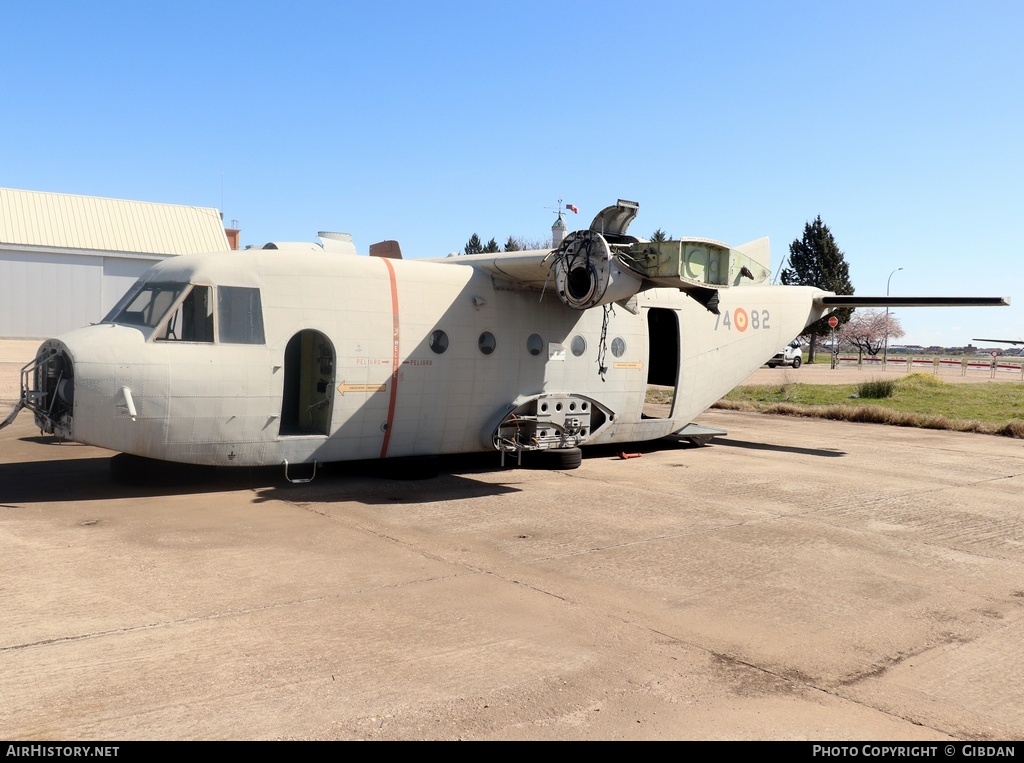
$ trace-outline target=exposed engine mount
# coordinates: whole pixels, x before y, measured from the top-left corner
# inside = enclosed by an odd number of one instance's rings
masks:
[[[569,234],[555,252],[554,281],[557,295],[562,302],[573,309],[582,310],[628,299],[639,292],[643,283],[642,276],[626,267],[613,252],[607,240],[602,234],[592,230],[583,230]]]
[[[73,427],[74,391],[74,365],[62,344],[54,340],[48,340],[40,348],[35,360],[24,367],[21,374],[22,398],[25,407],[33,411],[36,424],[43,432],[71,439]]]
[[[505,414],[491,436],[493,448],[502,452],[515,453],[527,450],[540,450],[574,448],[585,443],[616,418],[614,413],[591,398],[576,394],[541,394],[517,401],[512,410]]]

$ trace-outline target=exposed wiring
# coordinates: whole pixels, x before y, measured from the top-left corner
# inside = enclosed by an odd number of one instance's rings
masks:
[[[598,372],[602,382],[606,381],[605,376],[608,370],[607,366],[605,365],[607,352],[607,341],[608,327],[610,318],[614,313],[614,306],[610,303],[603,306],[603,313],[602,328],[598,348],[598,357],[597,361],[599,366]]]

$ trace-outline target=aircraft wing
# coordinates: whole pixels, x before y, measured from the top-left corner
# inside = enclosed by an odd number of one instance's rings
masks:
[[[498,288],[544,290],[551,288],[560,300],[570,308],[583,310],[616,302],[627,306],[638,292],[659,287],[678,288],[717,315],[720,291],[747,283],[765,283],[770,275],[768,239],[760,239],[733,249],[720,242],[702,238],[656,241],[648,241],[628,235],[626,230],[638,211],[638,203],[620,199],[617,203],[602,210],[587,229],[569,233],[555,249],[459,256],[433,261],[472,266],[491,274]]]
[[[457,256],[435,261],[461,265],[469,265],[489,273],[496,279],[507,282],[510,288],[515,287],[540,291],[551,279],[551,274],[554,258],[554,250],[547,249],[500,253]]]
[[[976,338],[972,338],[972,341],[987,342],[1008,344],[1019,345],[1024,345],[1024,340],[1000,339]]]
[[[921,307],[934,306],[938,307],[961,306],[977,306],[981,307],[1006,306],[1010,304],[1010,297],[920,297],[837,295],[823,295],[815,299],[815,303],[827,308],[886,307]]]
[[[771,273],[762,261],[767,259],[767,241],[762,239],[734,249],[716,241],[696,238],[650,242],[620,236],[620,241],[588,229],[570,234],[557,249],[459,256],[432,261],[471,266],[489,273],[500,288],[542,291],[550,290],[569,307],[580,310],[614,302],[624,303],[640,291],[661,287],[680,289],[717,315],[718,292],[747,282],[763,283]]]

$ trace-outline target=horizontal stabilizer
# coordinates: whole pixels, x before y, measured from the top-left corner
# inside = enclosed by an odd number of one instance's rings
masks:
[[[972,338],[972,341],[987,342],[1000,343],[1018,345],[1024,345],[1024,340],[1002,339]]]
[[[919,297],[836,295],[827,295],[816,298],[815,302],[826,308],[885,307],[921,307],[934,306],[938,307],[961,306],[976,306],[980,307],[1007,306],[1011,303],[1009,297]]]

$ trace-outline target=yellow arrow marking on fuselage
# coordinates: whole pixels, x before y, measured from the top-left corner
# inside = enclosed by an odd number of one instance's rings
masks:
[[[381,392],[386,391],[386,384],[375,385],[371,384],[347,384],[343,382],[336,389],[343,395],[347,392]]]

